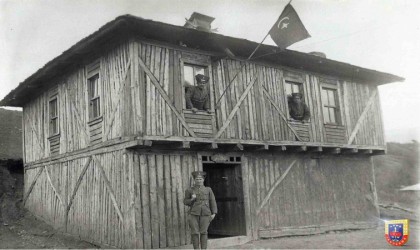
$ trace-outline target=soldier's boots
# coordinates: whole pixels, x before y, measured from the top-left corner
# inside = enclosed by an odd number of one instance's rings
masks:
[[[200,249],[200,243],[199,234],[192,234],[191,237],[192,242],[194,250],[195,249]]]
[[[206,234],[202,234],[200,235],[201,249],[207,249],[207,247],[208,235]]]

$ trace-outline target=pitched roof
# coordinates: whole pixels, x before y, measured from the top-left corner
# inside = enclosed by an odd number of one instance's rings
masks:
[[[258,44],[252,41],[206,32],[145,19],[125,14],[106,24],[94,33],[83,39],[57,57],[52,60],[20,84],[17,88],[12,91],[0,102],[1,106],[22,106],[31,99],[48,87],[44,84],[55,77],[60,77],[63,73],[75,68],[117,43],[129,38],[134,37],[164,42],[177,45],[181,42],[191,48],[208,51],[221,56],[225,55],[224,49],[228,48],[239,58],[247,58]],[[254,56],[257,60],[328,75],[374,84],[382,84],[405,80],[404,78],[394,75],[360,67],[320,57],[306,53],[289,50],[280,51],[276,46],[262,45]]]
[[[0,108],[0,160],[15,159],[22,159],[22,111],[16,111],[8,110]]]

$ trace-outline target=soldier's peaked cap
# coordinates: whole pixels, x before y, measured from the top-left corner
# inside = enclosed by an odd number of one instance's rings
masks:
[[[209,81],[209,77],[202,74],[197,74],[195,77],[197,81],[203,83],[207,83]]]
[[[205,178],[206,174],[206,172],[202,171],[194,171],[193,173],[192,171],[192,175],[195,179],[196,178],[199,176],[203,178]]]
[[[301,98],[302,98],[302,94],[300,93],[292,93],[292,97],[299,96]]]

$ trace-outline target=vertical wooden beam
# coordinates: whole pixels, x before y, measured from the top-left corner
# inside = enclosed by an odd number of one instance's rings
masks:
[[[28,198],[34,187],[34,184],[35,186],[37,180],[43,171],[45,169],[41,167],[38,171],[31,184],[23,199],[23,203],[25,206],[26,201]]]
[[[74,199],[79,187],[82,180],[92,160],[92,156],[90,157],[89,157],[83,168],[81,173],[79,176],[74,188],[71,196],[67,205],[67,207],[65,213],[65,219],[64,224],[65,222],[64,228],[66,232],[67,230],[68,217],[69,211],[73,203]]]
[[[251,89],[255,83],[258,75],[258,72],[254,73],[254,74],[251,80],[248,84],[245,90],[236,104],[230,113],[227,119],[224,123],[222,127],[217,133],[214,138],[216,139],[220,137],[221,135],[226,129],[232,120],[237,111],[245,98],[246,98]]]
[[[49,173],[47,166],[44,166],[45,171],[47,178],[47,179],[55,194],[59,200],[62,206],[65,208],[66,206],[65,202],[63,200],[53,184],[50,176]]]
[[[104,182],[109,192],[110,197],[114,207],[116,210],[116,211],[121,223],[123,223],[124,222],[122,213],[120,208],[116,200],[115,192],[114,191],[111,185],[111,183],[107,177],[105,172],[100,162],[95,155],[92,155],[91,160],[93,156],[94,161],[99,168],[101,174],[104,180]]]
[[[256,211],[256,215],[258,216],[262,208],[266,205],[270,198],[272,194],[277,187],[284,179],[286,177],[290,170],[295,164],[297,160],[294,160],[289,166],[279,179],[277,179],[275,183],[272,186],[260,204]]]
[[[302,141],[298,134],[295,130],[289,123],[286,117],[278,106],[270,96],[268,92],[263,88],[262,87],[263,92],[267,98],[270,102],[275,108],[285,122],[286,124],[293,133],[295,136],[299,141]]]
[[[121,102],[121,94],[123,93],[124,87],[126,84],[127,79],[130,67],[131,67],[131,60],[129,60],[127,64],[126,68],[123,75],[124,76],[123,80],[124,79],[122,83],[120,83],[120,87],[117,96],[118,100],[117,101],[114,105],[115,105],[113,110],[108,119],[112,119],[111,120],[106,128],[105,127],[105,132],[103,137],[106,141],[115,119],[115,115],[118,108]]]
[[[165,91],[161,86],[158,80],[150,70],[145,64],[143,60],[139,57],[139,63],[141,67],[146,73],[155,87],[174,113],[178,119],[184,127],[192,137],[197,137],[195,134],[188,125],[185,120],[177,110],[174,106],[172,102],[169,97]]]
[[[371,95],[367,104],[359,118],[351,134],[347,143],[348,145],[352,144],[360,127],[366,116],[368,111],[372,105],[374,101],[377,94],[377,90],[375,88],[375,90],[372,95]]]

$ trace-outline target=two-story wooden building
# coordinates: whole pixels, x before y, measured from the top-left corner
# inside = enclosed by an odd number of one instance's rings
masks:
[[[158,248],[182,246],[191,243],[186,216],[187,208],[182,202],[184,190],[191,185],[190,172],[203,169],[208,172],[207,184],[213,188],[218,202],[219,213],[209,229],[211,236],[228,237],[209,242],[214,246],[227,238],[236,243],[259,238],[318,232],[333,229],[366,227],[375,223],[378,215],[372,155],[386,151],[377,85],[404,80],[397,76],[351,65],[315,55],[288,50],[280,51],[275,47],[263,45],[251,61],[245,60],[258,44],[253,42],[187,27],[176,26],[127,15],[116,18],[51,61],[27,79],[1,101],[1,105],[23,107],[23,129],[25,176],[25,206],[34,214],[60,230],[104,246],[139,248]],[[185,108],[185,85],[192,82],[196,72],[210,76],[211,113],[193,113]],[[300,92],[311,113],[310,122],[298,123],[289,120],[287,96],[293,92]]]

